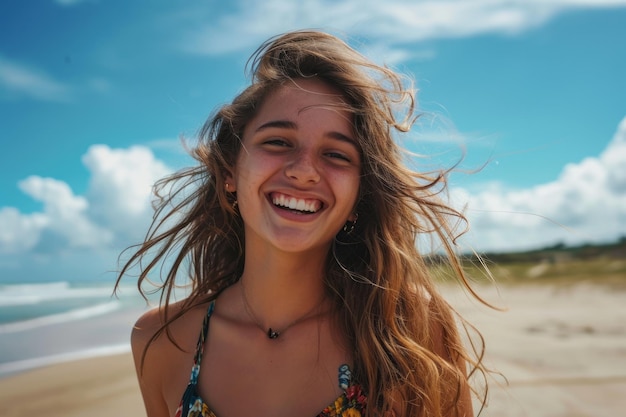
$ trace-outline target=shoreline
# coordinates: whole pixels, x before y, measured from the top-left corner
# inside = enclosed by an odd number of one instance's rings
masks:
[[[45,356],[0,363],[0,381],[5,378],[45,367],[83,360],[118,355],[132,352],[129,343],[119,344],[99,347],[77,351]]]
[[[509,310],[502,312],[492,310],[471,299],[459,286],[442,286],[441,291],[454,307],[472,324],[478,327],[486,341],[485,365],[506,377],[508,382],[496,375],[489,375],[489,401],[481,417],[570,417],[613,417],[621,414],[626,407],[626,357],[626,292],[599,285],[578,284],[576,285],[480,286],[475,289],[488,301]],[[0,378],[0,414],[4,417],[23,417],[41,414],[57,417],[145,415],[131,354],[125,352],[64,362],[26,371]],[[480,402],[475,401],[477,411]]]
[[[138,317],[146,311],[145,307],[128,304],[112,311],[82,319],[60,321],[32,328],[21,328],[22,322],[12,326],[17,328],[0,335],[3,341],[0,351],[2,358],[0,362],[0,380],[10,376],[47,366],[87,359],[130,352],[130,336],[132,328]],[[42,322],[50,318],[36,319]]]

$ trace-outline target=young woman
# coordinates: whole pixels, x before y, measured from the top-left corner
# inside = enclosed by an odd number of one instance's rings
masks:
[[[448,254],[449,265],[467,285],[460,263],[454,255],[455,225],[465,218],[437,198],[445,184],[445,175],[429,176],[411,171],[402,164],[403,155],[392,137],[409,129],[413,120],[414,94],[393,71],[372,64],[338,38],[321,32],[299,31],[274,38],[260,48],[252,59],[252,84],[231,103],[219,109],[205,125],[193,154],[200,166],[177,173],[160,184],[174,189],[163,199],[149,236],[123,268],[120,277],[136,265],[142,267],[139,284],[166,266],[160,307],[143,315],[132,332],[132,348],[148,416],[286,417],[301,416],[473,416],[467,373],[483,369],[461,343],[453,311],[435,289],[428,266],[416,248],[419,235],[435,235]],[[172,298],[179,279],[192,284],[190,295],[179,302]]]

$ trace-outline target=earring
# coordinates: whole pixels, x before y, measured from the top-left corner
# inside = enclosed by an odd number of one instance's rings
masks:
[[[358,218],[358,213],[355,213],[355,219],[352,221],[347,221],[344,226],[343,229],[344,232],[349,235],[354,231]]]
[[[232,204],[231,206],[234,211],[236,211],[238,204],[238,202],[235,196],[235,199]],[[227,181],[225,184],[225,190],[228,192],[230,192],[230,185]]]

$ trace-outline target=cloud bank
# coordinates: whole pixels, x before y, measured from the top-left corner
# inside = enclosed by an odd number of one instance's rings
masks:
[[[566,165],[556,180],[526,189],[510,190],[503,184],[492,184],[475,193],[459,188],[451,190],[456,202],[467,202],[467,213],[473,229],[465,240],[476,249],[501,252],[533,248],[560,243],[571,245],[587,243],[598,243],[610,241],[626,236],[626,117],[620,123],[614,136],[603,152],[598,157],[589,157],[579,162]]]
[[[33,175],[19,182],[19,189],[42,205],[42,210],[34,213],[22,213],[13,207],[0,207],[0,255],[59,255],[74,251],[93,251],[120,248],[140,241],[144,235],[152,217],[151,198],[151,189],[154,182],[171,172],[165,164],[155,158],[148,148],[138,146],[125,149],[112,149],[105,145],[93,145],[84,156],[83,162],[90,172],[90,186],[85,196],[75,195],[67,183],[60,180]]]
[[[295,2],[287,2],[283,0],[269,0],[263,1],[239,0],[234,2],[230,12],[208,19],[206,15],[209,11],[199,8],[190,20],[190,14],[185,15],[187,31],[180,44],[182,50],[195,54],[216,55],[254,49],[260,42],[278,33],[300,28],[323,28],[351,34],[373,40],[374,54],[388,62],[405,60],[424,53],[406,44],[437,39],[466,37],[487,34],[515,34],[535,28],[563,13],[572,10],[591,9],[626,6],[626,0],[529,0],[525,1],[505,0],[441,0],[437,1],[393,0],[383,2],[378,0],[306,0]],[[385,39],[385,47],[376,43],[375,39]]]

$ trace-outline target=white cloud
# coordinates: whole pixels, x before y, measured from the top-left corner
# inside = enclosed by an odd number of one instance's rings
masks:
[[[27,97],[45,101],[63,102],[68,101],[71,97],[71,92],[69,87],[53,79],[48,75],[40,71],[9,60],[0,55],[0,96],[10,97]]]
[[[120,239],[136,239],[143,236],[152,218],[151,198],[153,185],[158,180],[172,171],[157,159],[147,147],[135,146],[128,149],[112,149],[105,145],[96,145],[91,147],[83,158],[83,162],[89,170],[91,175],[88,197],[91,204],[91,215],[100,222],[115,232]]]
[[[35,200],[43,204],[43,212],[28,214],[22,214],[16,208],[8,207],[0,208],[0,253],[17,253],[33,250],[37,252],[62,252],[67,249],[88,248],[100,247],[111,242],[113,236],[111,232],[93,223],[88,217],[89,204],[85,198],[74,195],[67,183],[50,178],[44,178],[37,176],[30,176],[19,183],[20,189]]]
[[[30,176],[19,183],[20,190],[43,205],[42,211],[28,214],[23,213],[12,207],[0,208],[0,254],[53,253],[66,253],[76,250],[101,250],[130,245],[141,240],[152,218],[151,199],[152,185],[159,179],[171,172],[163,163],[155,159],[150,150],[144,147],[132,147],[128,149],[112,149],[104,145],[93,145],[82,159],[92,175],[89,190],[85,196],[75,195],[67,183],[56,179]]]
[[[475,193],[459,188],[452,191],[456,203],[469,202],[467,214],[472,224],[472,231],[465,240],[474,247],[481,250],[505,251],[515,249],[525,249],[558,243],[577,244],[592,242],[606,242],[626,235],[626,117],[621,122],[611,142],[599,156],[587,158],[577,163],[567,164],[555,181],[527,189],[509,190],[497,183]]]
[[[254,49],[260,42],[277,33],[300,28],[323,28],[366,37],[374,42],[383,38],[387,45],[390,64],[412,57],[411,49],[403,46],[409,43],[434,39],[467,37],[489,33],[514,34],[539,26],[563,12],[574,9],[614,7],[626,6],[626,0],[529,0],[525,1],[505,0],[441,0],[437,1],[399,0],[382,1],[378,0],[350,0],[336,1],[305,0],[297,2],[287,2],[283,0],[268,0],[264,1],[238,0],[233,12],[220,16],[214,16],[214,10],[210,10],[213,18],[207,23],[205,12],[199,11],[194,17],[195,21],[185,24],[189,29],[180,47],[187,52],[212,55]]]
[[[45,216],[44,227],[40,233],[50,233],[45,235],[52,238],[52,244],[67,245],[68,248],[95,248],[104,246],[111,242],[113,237],[111,232],[93,223],[88,217],[89,202],[83,197],[74,195],[69,186],[65,183],[56,179],[31,176],[19,183],[20,189],[35,200],[43,203],[44,209],[40,216]],[[56,249],[46,245],[50,243],[45,239],[40,239],[41,249],[47,252]]]
[[[38,242],[43,228],[49,224],[49,218],[42,213],[37,213],[29,215],[25,215],[21,213],[16,209],[12,207],[5,207],[0,209],[0,253],[11,254],[25,252],[31,250]]]
[[[90,173],[89,189],[85,195],[76,195],[65,182],[50,178],[30,176],[19,183],[20,189],[35,200],[43,204],[42,210],[34,213],[23,213],[12,207],[0,208],[0,252],[5,260],[14,255],[34,253],[73,253],[77,250],[96,251],[123,247],[141,240],[152,217],[151,200],[151,188],[154,182],[172,171],[155,157],[147,147],[137,146],[126,149],[113,149],[105,145],[93,145],[82,158]],[[464,242],[480,250],[507,251],[525,249],[562,242],[572,244],[587,242],[605,242],[626,235],[626,121],[624,117],[612,140],[604,151],[598,156],[565,166],[558,178],[551,182],[526,189],[508,189],[498,184],[492,184],[476,192],[460,188],[450,190],[456,203],[468,203],[467,213],[472,225],[472,230]]]

